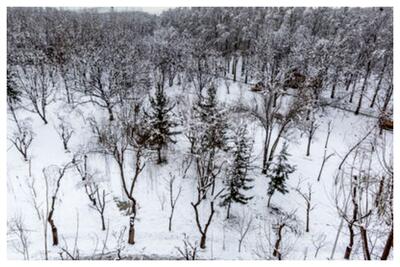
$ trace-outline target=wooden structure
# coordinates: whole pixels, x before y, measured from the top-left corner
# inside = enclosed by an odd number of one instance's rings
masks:
[[[284,88],[291,88],[296,89],[304,87],[306,80],[306,76],[300,73],[297,69],[293,69],[293,70],[287,73],[285,79],[284,84]]]
[[[389,116],[385,115],[381,115],[379,119],[379,126],[381,129],[382,130],[386,130],[393,131],[393,121]]]
[[[263,82],[259,82],[257,83],[253,86],[251,87],[251,91],[256,92],[260,92],[265,90],[265,86]]]

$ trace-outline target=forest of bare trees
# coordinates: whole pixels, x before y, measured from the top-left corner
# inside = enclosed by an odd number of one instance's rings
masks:
[[[15,7],[7,9],[7,101],[9,150],[13,151],[12,160],[21,162],[15,170],[9,167],[9,179],[17,179],[28,201],[34,208],[36,224],[9,215],[8,224],[14,250],[25,259],[130,259],[145,257],[137,250],[129,250],[141,246],[147,237],[158,243],[158,231],[179,242],[170,251],[149,257],[192,260],[219,258],[214,255],[233,244],[236,255],[265,259],[312,259],[322,255],[326,259],[391,260],[393,247],[393,161],[391,137],[393,126],[393,8],[215,7],[170,8],[157,15],[131,10]],[[84,226],[96,232],[96,246],[85,251],[79,248],[82,225],[93,217],[93,226]],[[364,128],[354,129],[349,142],[340,131],[346,128],[340,123],[346,119],[361,123]],[[329,216],[335,215],[335,221],[326,227],[320,221],[320,209],[330,210]],[[84,197],[78,206],[91,208],[77,215],[78,208],[69,206],[79,193]],[[29,212],[19,206],[23,201],[14,190],[17,213]],[[306,250],[294,254],[302,240],[307,244]],[[48,132],[55,132],[55,141],[43,140]],[[161,211],[153,211],[152,201],[160,201]],[[44,146],[61,152],[46,154]],[[146,218],[151,217],[158,223],[147,225]],[[344,120],[334,116],[332,112],[342,112]],[[321,202],[320,195],[328,195],[329,201]],[[73,249],[66,239],[75,237]],[[33,230],[41,239],[29,238]],[[296,204],[284,204],[287,199],[296,200]],[[157,198],[148,194],[157,189]],[[29,253],[36,247],[41,252]],[[232,254],[219,254],[228,259]]]

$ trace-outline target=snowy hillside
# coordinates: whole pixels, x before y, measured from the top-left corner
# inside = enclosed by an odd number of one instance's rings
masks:
[[[389,59],[377,58],[373,70],[364,77],[364,69],[358,66],[357,77],[348,87],[345,73],[334,74],[335,67],[329,69],[318,90],[310,85],[318,67],[313,64],[300,86],[289,84],[292,66],[282,65],[282,72],[270,79],[269,67],[262,68],[257,58],[235,52],[225,58],[210,48],[210,55],[197,66],[194,52],[185,59],[164,69],[163,60],[197,44],[193,41],[172,30],[176,16],[164,11],[159,22],[141,13],[129,15],[97,13],[33,9],[9,9],[9,46],[14,47],[10,53],[8,78],[7,223],[8,259],[216,259],[220,260],[287,259],[307,260],[320,259],[380,259],[388,248],[387,258],[392,258],[389,236],[393,234],[392,202],[393,192],[392,132],[388,125],[392,108],[391,70],[381,75],[380,69],[389,69]],[[105,47],[96,49],[96,40],[85,39],[88,51],[81,51],[53,36],[47,37],[66,49],[65,66],[41,59],[57,53],[57,45],[52,52],[33,52],[33,64],[29,63],[31,45],[17,45],[29,39],[18,26],[21,21],[35,18],[35,12],[45,13],[56,22],[75,19],[82,24],[93,16],[95,28],[115,30],[103,32]],[[137,19],[141,26],[125,31],[117,31],[114,25],[129,25],[129,19]],[[181,19],[188,20],[204,11],[189,8]],[[372,16],[378,22],[382,17],[373,10],[358,11],[362,14]],[[140,43],[131,36],[149,31]],[[265,84],[261,90],[255,92],[254,84],[261,80]],[[306,31],[300,21],[295,34]],[[374,55],[387,47],[379,43]],[[77,25],[75,30],[84,35],[85,28]],[[285,10],[285,19],[296,10]],[[265,38],[269,40],[271,32],[265,28]],[[62,37],[72,41],[71,32]],[[376,91],[376,103],[369,107]],[[305,9],[316,16],[318,11]],[[269,10],[266,16],[278,15]],[[109,21],[99,27],[99,21]],[[378,38],[382,43],[384,31]],[[140,48],[131,51],[130,45]],[[349,14],[340,14],[345,20]]]

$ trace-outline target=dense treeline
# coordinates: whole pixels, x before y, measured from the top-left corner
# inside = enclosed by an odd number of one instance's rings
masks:
[[[107,63],[113,59],[123,59],[126,68],[143,63],[135,71],[141,71],[147,67],[151,68],[161,67],[163,78],[170,79],[170,86],[178,73],[186,72],[196,79],[200,90],[207,79],[207,74],[218,75],[229,75],[229,64],[232,64],[233,79],[249,82],[263,81],[271,87],[283,84],[289,70],[295,70],[307,77],[318,77],[322,82],[322,87],[331,98],[343,98],[353,104],[357,114],[361,108],[378,106],[380,110],[386,110],[392,94],[392,10],[387,8],[239,8],[183,8],[171,9],[158,16],[140,12],[117,12],[99,13],[92,9],[73,11],[45,8],[12,8],[8,10],[8,61],[11,66],[31,65],[37,62],[45,62],[56,66],[59,73],[68,78],[71,74],[71,65],[78,71],[83,64],[94,64],[93,60]],[[235,69],[240,58],[242,62],[241,71]],[[378,80],[379,84],[372,84],[371,80]],[[359,82],[362,86],[353,86]]]

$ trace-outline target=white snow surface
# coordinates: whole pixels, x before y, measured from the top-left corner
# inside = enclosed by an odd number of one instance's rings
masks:
[[[328,107],[322,118],[311,147],[311,156],[305,157],[307,136],[294,129],[288,137],[290,160],[296,167],[296,172],[290,176],[289,185],[290,192],[284,195],[277,193],[272,197],[272,204],[279,207],[287,212],[296,211],[302,233],[297,236],[288,232],[283,239],[282,250],[288,252],[284,259],[314,259],[315,249],[311,241],[322,235],[326,235],[326,245],[322,247],[316,259],[326,259],[330,256],[340,220],[333,199],[333,188],[338,166],[342,158],[353,145],[369,130],[375,119]],[[35,136],[31,150],[31,178],[29,174],[29,163],[25,162],[10,142],[8,142],[7,163],[8,220],[20,215],[29,230],[29,247],[30,259],[44,259],[43,221],[39,219],[33,206],[27,182],[34,180],[38,203],[44,208],[45,198],[44,181],[42,169],[53,164],[60,166],[71,160],[73,153],[79,151],[91,138],[90,126],[84,118],[90,114],[100,117],[108,118],[106,112],[98,107],[88,104],[72,110],[64,103],[58,101],[49,105],[49,124],[45,125],[36,114],[21,110],[17,111],[17,116],[31,120]],[[183,234],[187,235],[192,243],[199,242],[200,236],[196,226],[194,212],[190,203],[196,199],[196,182],[194,170],[189,171],[189,175],[183,180],[178,177],[175,187],[182,186],[182,194],[178,200],[174,216],[171,233],[168,229],[168,218],[170,210],[166,180],[170,173],[175,173],[189,149],[185,136],[180,136],[176,145],[170,147],[167,164],[157,165],[155,161],[147,160],[145,168],[138,181],[134,191],[139,206],[136,225],[136,245],[127,245],[127,228],[123,236],[123,246],[122,255],[144,255],[175,259],[180,257],[176,247],[182,247]],[[101,253],[104,242],[107,238],[106,251],[113,254],[118,246],[117,237],[122,229],[128,227],[129,217],[117,208],[114,198],[124,199],[117,165],[111,157],[99,154],[89,154],[89,167],[98,170],[97,180],[101,182],[108,192],[105,214],[108,231],[101,231],[100,217],[96,211],[92,209],[77,172],[73,169],[69,170],[63,180],[56,205],[54,217],[60,237],[60,246],[52,247],[50,228],[48,233],[49,255],[50,259],[59,259],[60,247],[72,249],[77,235],[77,244],[81,258]],[[268,179],[260,171],[262,156],[264,131],[254,118],[248,117],[251,132],[255,139],[253,155],[255,168],[250,174],[255,178],[254,187],[250,192],[254,197],[247,205],[233,204],[231,211],[234,218],[226,221],[226,208],[216,205],[216,213],[208,233],[206,249],[200,251],[198,257],[204,259],[265,259],[269,248],[267,235],[271,235],[274,242],[271,225],[274,218],[266,207]],[[231,82],[229,95],[222,81],[218,89],[218,100],[227,105],[236,103],[238,100],[252,104],[261,100],[261,96],[250,91],[248,85]],[[305,202],[291,187],[297,186],[298,180],[302,179],[302,188],[306,189],[306,182],[312,183],[314,208],[311,213],[310,232],[304,233],[305,217]],[[71,152],[65,152],[60,138],[53,127],[57,122],[56,113],[63,112],[75,130],[69,145]],[[243,242],[241,253],[238,252],[239,234],[234,230],[238,218],[244,215],[253,217],[253,227]],[[328,154],[335,153],[329,160],[323,172],[321,182],[316,182],[323,154],[328,120],[332,122],[333,128],[328,147]],[[341,232],[334,259],[342,259],[347,242],[347,228],[344,227]],[[8,236],[8,259],[21,259],[22,255],[14,249],[15,237]],[[392,134],[385,131],[381,138],[387,139],[387,145],[391,150]],[[168,93],[172,97],[180,91],[177,87],[167,88]],[[128,159],[126,168],[129,175],[133,173],[133,163]],[[8,134],[13,130],[13,122],[8,124]],[[204,212],[208,212],[208,206],[204,206]],[[373,165],[379,167],[377,160]],[[355,246],[354,251],[362,249]]]

